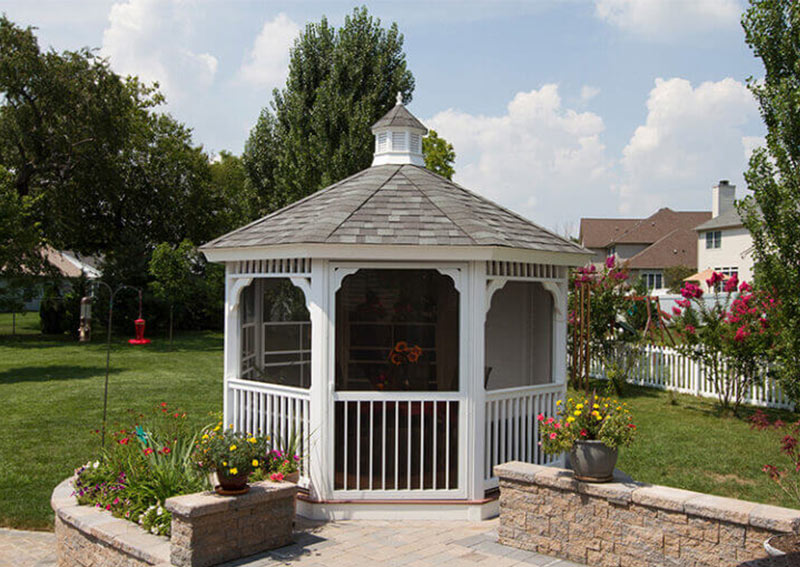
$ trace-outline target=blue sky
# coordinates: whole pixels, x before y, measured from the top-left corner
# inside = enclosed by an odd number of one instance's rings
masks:
[[[710,209],[710,186],[723,177],[737,184],[739,198],[746,193],[742,176],[748,153],[761,142],[764,132],[755,103],[744,85],[748,76],[759,76],[762,69],[745,44],[739,21],[743,5],[740,0],[613,0],[494,2],[369,2],[367,7],[386,24],[396,20],[404,36],[408,62],[417,84],[410,110],[454,144],[457,153],[456,181],[558,231],[577,230],[578,219],[587,216],[644,216],[665,205],[678,210]],[[61,50],[85,46],[99,48],[118,72],[159,81],[168,99],[167,110],[194,129],[195,140],[213,154],[223,149],[239,154],[261,108],[269,102],[272,88],[283,84],[291,41],[307,22],[317,21],[324,15],[337,26],[356,4],[341,2],[305,2],[166,0],[19,1],[0,0],[0,10],[17,23],[36,26],[41,44]]]

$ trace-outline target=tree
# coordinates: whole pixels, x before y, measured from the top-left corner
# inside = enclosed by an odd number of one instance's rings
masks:
[[[439,137],[436,131],[430,130],[427,136],[422,139],[422,145],[426,168],[448,179],[452,179],[454,172],[453,164],[456,156],[453,146],[443,138]]]
[[[286,87],[274,91],[270,107],[263,110],[246,144],[243,161],[252,185],[259,195],[260,214],[268,213],[368,167],[372,160],[373,138],[369,128],[395,104],[396,94],[400,91],[405,101],[410,101],[414,86],[413,76],[406,66],[402,35],[394,23],[387,30],[362,6],[346,17],[343,26],[337,30],[324,18],[318,23],[309,23],[292,48]]]
[[[221,151],[217,159],[211,163],[210,170],[212,190],[217,194],[218,201],[222,206],[216,210],[217,217],[215,222],[221,226],[221,232],[227,232],[258,218],[258,196],[249,179],[241,158],[226,151]]]
[[[679,293],[683,286],[685,279],[691,276],[695,273],[695,269],[688,266],[680,265],[675,266],[670,266],[664,269],[664,282],[670,293]]]
[[[756,284],[771,291],[779,302],[778,323],[774,327],[778,344],[774,352],[774,364],[784,392],[794,400],[800,402],[800,328],[800,207],[800,105],[796,104],[800,97],[800,5],[790,0],[752,0],[742,19],[746,41],[757,58],[761,59],[765,71],[763,79],[749,78],[748,84],[760,107],[761,116],[767,128],[766,147],[753,151],[745,177],[751,194],[738,205],[744,222],[753,237]]]
[[[159,244],[153,252],[149,265],[149,272],[156,280],[150,284],[156,296],[169,304],[169,335],[170,345],[173,345],[173,319],[175,303],[182,304],[194,295],[196,276],[200,262],[199,253],[192,243],[184,239],[175,249],[168,243]]]

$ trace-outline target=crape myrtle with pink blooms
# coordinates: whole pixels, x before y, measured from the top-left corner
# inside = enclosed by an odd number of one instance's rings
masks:
[[[677,301],[677,307],[673,308],[673,319],[682,339],[677,348],[700,365],[708,380],[712,381],[718,393],[718,400],[721,407],[736,412],[749,388],[762,382],[768,367],[769,356],[774,346],[775,331],[771,328],[777,304],[775,300],[767,291],[754,289],[748,282],[740,282],[735,274],[729,277],[714,271],[706,282],[714,297],[708,298],[697,284],[688,281],[681,290],[682,299]]]

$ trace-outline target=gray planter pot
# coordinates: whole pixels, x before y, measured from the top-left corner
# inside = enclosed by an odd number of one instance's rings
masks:
[[[576,441],[569,454],[570,462],[576,479],[586,482],[609,482],[613,480],[613,475],[618,456],[617,448],[610,448],[600,441],[590,440],[588,441]]]

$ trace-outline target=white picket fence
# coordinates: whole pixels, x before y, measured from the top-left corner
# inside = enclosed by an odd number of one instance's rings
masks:
[[[708,379],[704,368],[695,361],[670,347],[662,347],[649,345],[641,349],[639,359],[635,365],[629,382],[641,386],[650,387],[710,398],[716,398],[718,393],[712,380]],[[777,383],[767,373],[767,367],[759,369],[760,374],[758,383],[751,386],[743,399],[744,403],[756,406],[786,409],[793,409],[794,405],[783,393]],[[597,357],[593,357],[589,372],[593,377],[603,379],[607,378],[604,367]]]

